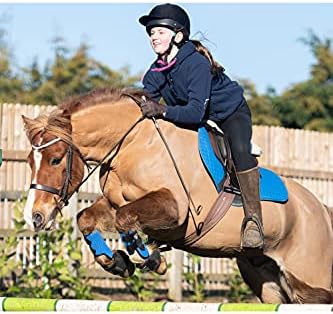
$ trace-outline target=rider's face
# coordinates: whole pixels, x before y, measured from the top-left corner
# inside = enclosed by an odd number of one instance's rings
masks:
[[[171,41],[172,37],[175,33],[173,31],[167,28],[163,27],[155,27],[151,29],[150,34],[150,40],[152,47],[155,52],[155,53],[163,55],[167,50]]]

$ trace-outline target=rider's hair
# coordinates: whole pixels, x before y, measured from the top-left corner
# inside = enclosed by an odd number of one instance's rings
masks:
[[[214,59],[211,53],[208,48],[204,46],[201,42],[202,41],[191,39],[190,41],[194,44],[197,51],[208,59],[211,65],[211,71],[214,75],[217,74],[224,72],[225,69],[224,69],[222,65],[221,65],[216,61]]]

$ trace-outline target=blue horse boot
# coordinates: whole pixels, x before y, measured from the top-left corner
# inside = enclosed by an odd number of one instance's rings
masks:
[[[120,236],[123,243],[129,255],[134,257],[131,260],[135,262],[136,258],[132,255],[134,255],[136,252],[140,259],[137,263],[137,266],[144,271],[147,270],[147,271],[151,270],[159,274],[165,274],[167,270],[167,264],[165,259],[162,255],[161,257],[158,247],[150,245],[145,245],[143,241],[136,231],[130,231],[128,232],[120,232]]]
[[[101,234],[97,229],[88,235],[84,236],[86,242],[90,248],[96,260],[106,271],[110,272],[115,275],[118,275],[122,277],[126,278],[134,274],[135,269],[135,265],[131,262],[127,254],[120,250],[113,251],[109,248]]]

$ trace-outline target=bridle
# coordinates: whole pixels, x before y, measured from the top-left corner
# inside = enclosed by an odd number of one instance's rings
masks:
[[[55,195],[60,196],[60,200],[55,198],[56,205],[50,216],[49,220],[55,217],[58,212],[62,215],[61,211],[63,207],[68,205],[68,202],[72,195],[79,190],[79,189],[88,179],[105,161],[114,151],[115,153],[114,158],[119,151],[121,145],[125,139],[138,124],[146,118],[142,115],[125,133],[113,146],[91,171],[90,167],[78,148],[74,144],[70,144],[61,138],[57,138],[39,146],[32,145],[32,150],[40,150],[48,147],[60,141],[65,142],[68,146],[66,164],[66,177],[62,187],[60,190],[43,184],[31,184],[29,189],[35,189],[50,193]],[[68,193],[68,189],[71,182],[71,177],[73,158],[73,152],[76,151],[81,159],[87,167],[88,173],[85,178],[81,181],[71,193]],[[153,118],[154,124],[171,158],[178,176],[189,201],[196,215],[200,214],[202,207],[202,205],[196,206],[193,201],[189,191],[187,188],[173,156],[164,136],[161,131],[155,118]],[[193,220],[197,234],[200,234],[203,226],[201,221],[198,225],[196,222],[190,205],[189,210]],[[127,93],[122,94],[132,99],[139,107],[142,102],[132,95]]]
[[[62,207],[67,206],[69,200],[72,195],[72,192],[69,196],[68,189],[71,182],[72,174],[73,156],[73,152],[76,151],[78,152],[80,157],[86,165],[86,162],[81,154],[78,149],[73,145],[66,142],[61,138],[58,137],[48,142],[38,146],[32,144],[32,150],[39,151],[44,149],[55,144],[60,141],[65,142],[68,146],[66,154],[66,176],[63,184],[61,190],[44,184],[34,183],[30,184],[30,189],[38,190],[50,193],[60,197],[59,201],[55,199],[56,203],[55,209],[62,214],[61,211]]]
[[[86,161],[78,148],[74,144],[70,144],[62,138],[58,137],[50,141],[39,146],[32,145],[32,150],[41,150],[46,148],[60,141],[65,142],[68,146],[66,154],[66,176],[63,184],[61,190],[44,184],[36,183],[32,183],[29,188],[42,191],[47,192],[60,197],[59,199],[54,198],[56,204],[54,209],[50,216],[50,219],[54,218],[58,212],[62,215],[61,209],[62,210],[64,206],[67,206],[72,195],[79,190],[79,189],[97,169],[98,167],[102,165],[105,161],[115,150],[119,151],[120,146],[125,139],[134,128],[139,123],[145,118],[141,116],[125,133],[113,146],[103,158],[91,169],[90,165]],[[71,193],[68,192],[69,186],[71,183],[73,163],[73,153],[77,152],[80,158],[86,166],[88,170],[88,174],[86,176],[75,188]]]

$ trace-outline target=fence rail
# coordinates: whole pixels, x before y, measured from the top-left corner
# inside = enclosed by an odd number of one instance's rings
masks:
[[[280,174],[294,179],[308,188],[324,203],[333,208],[333,144],[333,134],[310,131],[289,129],[278,127],[254,126],[253,139],[263,150],[263,154],[259,159],[260,164],[268,167]],[[54,107],[45,107],[41,106],[14,104],[0,104],[0,147],[3,151],[3,159],[0,171],[0,229],[13,229],[12,219],[14,203],[28,190],[30,177],[30,170],[25,160],[30,148],[24,133],[21,115],[23,114],[29,117],[35,117],[41,113],[51,111]],[[217,287],[223,284],[219,274],[230,273],[234,265],[232,261],[225,259],[216,259],[202,258],[200,265],[195,267],[201,267],[200,271],[205,273],[212,280],[206,280]],[[90,205],[100,193],[98,173],[95,173],[82,187],[75,206],[77,211]],[[94,274],[100,273],[99,266],[93,263],[93,257],[87,246],[83,242],[82,247],[85,262]],[[183,265],[184,271],[199,271],[188,266],[191,262],[191,256],[184,253],[180,264]],[[107,286],[115,282],[108,280],[100,281],[101,280],[96,274],[96,279],[99,283]],[[31,236],[20,239],[20,251]],[[171,278],[177,276],[177,272],[171,269]],[[173,260],[173,255],[167,255],[168,259]],[[110,241],[119,241],[110,237]]]

